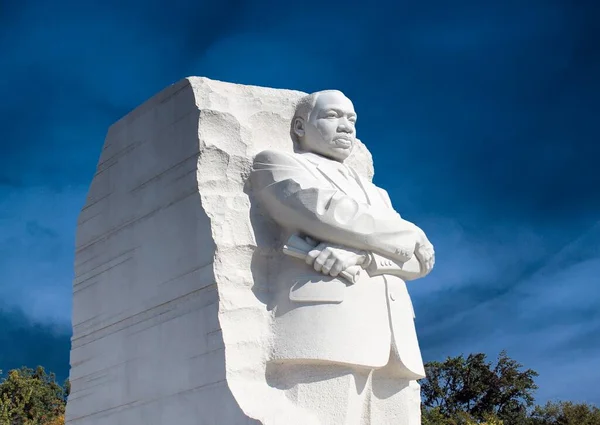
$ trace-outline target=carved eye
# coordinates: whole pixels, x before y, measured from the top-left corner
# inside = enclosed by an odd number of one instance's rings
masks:
[[[337,113],[334,111],[329,111],[328,113],[327,111],[326,118],[337,118]]]

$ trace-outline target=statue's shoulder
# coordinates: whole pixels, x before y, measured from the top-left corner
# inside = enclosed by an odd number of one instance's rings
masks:
[[[387,191],[384,189],[377,186],[375,186],[378,190],[380,194],[388,205],[388,206],[392,207],[392,205],[393,205],[390,197]]]
[[[264,187],[269,185],[276,181],[288,179],[296,179],[306,177],[308,173],[312,175],[308,169],[308,165],[301,155],[278,150],[266,150],[261,152],[254,157],[251,173],[251,177],[254,182],[255,187]]]
[[[290,154],[280,150],[269,149],[262,151],[255,156],[254,161],[255,163],[259,162],[268,163],[273,163],[284,162],[295,159],[293,157],[294,153]]]
[[[304,158],[299,154],[291,152],[284,152],[286,151],[268,149],[260,152],[254,158],[254,166],[255,168],[267,165],[286,165],[288,166],[292,164],[296,166],[305,162]]]

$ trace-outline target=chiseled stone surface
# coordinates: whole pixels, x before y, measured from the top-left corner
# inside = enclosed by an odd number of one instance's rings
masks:
[[[269,149],[292,152],[290,121],[301,92],[239,85],[192,77],[172,85],[111,126],[78,224],[76,246],[71,363],[71,393],[66,410],[68,425],[176,425],[301,424],[318,424],[314,415],[290,403],[283,390],[267,383],[266,364],[271,348],[272,313],[268,305],[268,273],[271,264],[283,258],[278,229],[257,210],[249,195],[248,179],[256,153]],[[368,180],[373,176],[371,156],[360,142],[348,162]],[[321,402],[335,402],[335,395],[330,395]]]

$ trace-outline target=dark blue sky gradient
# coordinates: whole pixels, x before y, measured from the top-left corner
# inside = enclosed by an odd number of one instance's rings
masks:
[[[311,91],[338,87],[354,101],[359,116],[358,134],[374,154],[377,184],[386,188],[400,213],[424,227],[437,247],[438,265],[430,277],[410,285],[416,309],[418,330],[425,360],[442,359],[449,355],[483,351],[494,357],[502,350],[540,373],[538,400],[557,398],[600,403],[600,186],[600,119],[600,7],[594,1],[423,1],[304,2],[219,0],[215,1],[156,1],[11,1],[0,1],[0,327],[0,370],[41,363],[65,378],[68,368],[70,300],[75,225],[109,125],[161,89],[185,76],[194,75],[234,82]]]

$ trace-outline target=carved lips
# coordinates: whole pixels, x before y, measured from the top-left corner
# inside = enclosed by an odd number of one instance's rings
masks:
[[[334,143],[335,143],[337,147],[348,148],[350,148],[352,145],[352,141],[350,138],[346,137],[338,137],[334,139]]]

